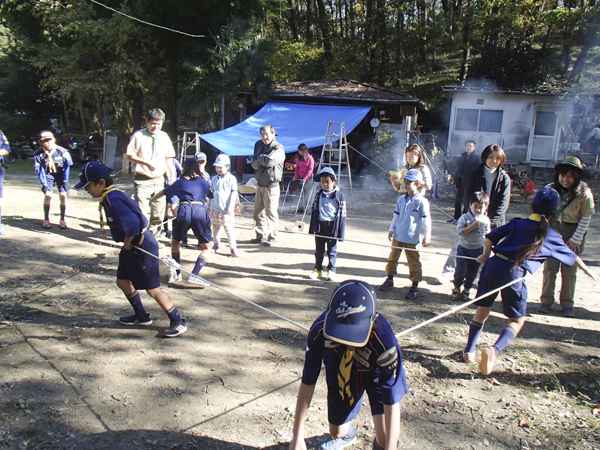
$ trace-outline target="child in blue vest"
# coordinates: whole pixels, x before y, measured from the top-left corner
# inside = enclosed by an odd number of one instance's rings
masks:
[[[355,428],[351,422],[360,412],[365,391],[368,395],[376,436],[373,442],[373,450],[396,449],[400,433],[401,400],[408,391],[399,344],[389,323],[382,315],[377,313],[377,301],[375,290],[366,282],[355,280],[348,280],[341,283],[335,288],[327,309],[313,323],[308,335],[302,379],[297,399],[290,450],[306,449],[304,438],[304,425],[322,364],[325,366],[328,419],[331,438],[321,445],[321,450],[337,450],[353,444],[357,441]]]
[[[198,163],[195,158],[187,158],[184,163],[182,176],[174,183],[152,197],[151,202],[165,195],[169,197],[175,195],[179,198],[179,204],[177,212],[177,217],[173,224],[173,230],[171,244],[172,258],[179,264],[181,259],[180,246],[181,241],[185,239],[189,230],[191,228],[202,249],[198,257],[192,273],[188,278],[188,282],[203,287],[210,286],[210,284],[198,276],[207,261],[213,247],[211,225],[206,205],[208,198],[214,198],[208,181],[202,176]],[[172,268],[169,275],[169,283],[181,280],[181,270]]]
[[[322,276],[323,268],[323,262],[326,248],[329,261],[325,277],[328,281],[336,281],[337,242],[344,239],[346,218],[346,202],[344,196],[336,185],[336,174],[330,167],[325,167],[314,178],[314,182],[320,182],[322,189],[317,192],[313,202],[311,219],[308,234],[315,234],[316,249],[315,254],[315,267],[309,275],[309,279],[316,279]]]
[[[67,149],[57,145],[53,134],[49,131],[40,131],[38,143],[43,147],[34,157],[34,168],[42,185],[42,191],[44,194],[44,219],[42,223],[42,228],[49,229],[51,226],[49,218],[50,205],[54,186],[58,188],[60,200],[60,220],[59,224],[61,229],[67,229],[65,218],[67,194],[70,188],[69,181],[69,175],[70,167],[73,163],[72,159]]]
[[[144,309],[138,290],[143,288],[160,305],[170,319],[170,327],[163,330],[163,337],[175,337],[187,331],[186,323],[179,313],[169,295],[160,288],[160,280],[158,252],[158,241],[148,229],[148,221],[142,213],[137,203],[114,186],[108,168],[100,162],[92,161],[83,166],[79,173],[80,182],[73,188],[84,189],[94,198],[99,198],[100,224],[104,236],[104,224],[102,213],[103,207],[113,240],[124,243],[119,256],[119,265],[117,271],[117,284],[129,301],[134,311],[133,315],[119,318],[119,322],[124,325],[140,325],[147,326],[152,324],[151,315]],[[137,249],[138,247],[155,256],[155,258]]]
[[[533,273],[551,256],[567,266],[575,265],[597,282],[597,277],[591,273],[585,264],[565,243],[559,233],[548,226],[554,219],[559,203],[559,195],[554,189],[543,188],[536,194],[531,207],[532,214],[526,219],[512,219],[508,223],[493,230],[486,237],[483,254],[476,260],[483,265],[478,286],[477,297],[525,276],[526,272]],[[524,279],[501,290],[502,302],[504,315],[508,317],[508,326],[503,329],[495,344],[481,352],[480,371],[485,375],[491,374],[498,353],[504,349],[518,334],[524,325],[527,306],[527,288]],[[463,351],[464,362],[474,363],[476,344],[498,293],[494,293],[476,302],[478,308],[470,325],[467,345]],[[494,256],[489,258],[493,248]]]
[[[487,206],[489,205],[489,198],[485,192],[481,191],[477,191],[472,194],[470,199],[469,210],[460,216],[457,225],[458,240],[457,253],[457,259],[454,277],[454,287],[451,295],[451,299],[457,301],[467,301],[469,298],[469,294],[480,267],[475,258],[479,257],[483,252],[483,248],[485,240],[485,235],[490,232],[490,220],[486,215]],[[474,259],[461,258],[461,256],[469,257]],[[461,286],[463,289],[461,293]]]
[[[388,233],[388,239],[393,243],[386,267],[387,278],[379,288],[383,292],[393,287],[393,278],[397,273],[398,262],[403,248],[406,249],[406,256],[409,266],[409,277],[413,285],[405,295],[405,299],[414,299],[419,292],[418,284],[422,279],[422,269],[419,252],[407,249],[416,249],[421,241],[421,232],[424,236],[421,244],[425,247],[430,244],[431,236],[431,219],[428,200],[420,193],[420,187],[423,181],[421,172],[417,169],[411,169],[406,172],[403,181],[403,187],[406,192],[398,198],[393,217]]]

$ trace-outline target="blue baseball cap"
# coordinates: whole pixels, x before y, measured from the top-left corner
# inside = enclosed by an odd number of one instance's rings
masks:
[[[198,165],[198,161],[194,158],[187,158],[184,162],[183,167],[196,166]]]
[[[329,167],[324,167],[319,173],[314,176],[314,181],[319,182],[320,182],[321,176],[321,175],[326,174],[330,175],[333,179],[333,181],[337,179],[336,175],[333,169]]]
[[[102,163],[98,161],[91,161],[80,168],[79,175],[80,181],[74,187],[74,189],[79,190],[85,188],[90,182],[99,180],[110,176],[110,172],[107,166]]]
[[[325,338],[344,344],[359,347],[365,346],[368,341],[376,315],[377,300],[375,291],[371,285],[365,282],[357,280],[348,280],[341,283],[335,288],[328,306],[323,328]]]
[[[205,153],[203,152],[197,152],[194,156],[194,157],[196,161],[207,161],[207,157]]]
[[[414,182],[418,182],[422,183],[423,180],[421,171],[417,169],[409,169],[405,174],[403,178],[406,180]]]
[[[558,209],[559,203],[559,196],[558,192],[553,189],[549,188],[541,188],[537,193],[533,200],[532,204],[533,208],[537,210],[536,212],[549,214],[553,213]]]

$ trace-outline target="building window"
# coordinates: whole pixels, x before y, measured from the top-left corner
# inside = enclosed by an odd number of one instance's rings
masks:
[[[501,133],[503,115],[503,111],[499,110],[473,109],[457,108],[456,116],[455,131],[485,132],[494,133]]]
[[[534,135],[539,136],[554,136],[556,128],[557,119],[557,115],[555,112],[543,111],[536,111],[536,119],[534,131]]]

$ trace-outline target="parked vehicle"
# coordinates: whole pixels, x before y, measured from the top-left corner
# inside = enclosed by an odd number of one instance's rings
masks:
[[[91,134],[85,143],[79,143],[72,135],[69,139],[69,149],[68,149],[74,163],[79,164],[84,164],[91,161],[99,161],[99,156],[91,146],[93,145],[92,136]]]
[[[10,163],[14,162],[18,159],[26,160],[33,157],[39,149],[39,146],[35,140],[25,141],[10,143],[11,154],[4,156],[5,162]]]

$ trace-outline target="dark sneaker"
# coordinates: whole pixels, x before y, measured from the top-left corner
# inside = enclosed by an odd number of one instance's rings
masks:
[[[393,287],[394,286],[393,281],[393,279],[387,278],[386,279],[382,285],[379,288],[380,291],[386,291]]]
[[[270,246],[275,246],[277,244],[277,240],[273,238],[267,240],[262,242],[262,245],[272,247]]]
[[[573,307],[563,307],[562,310],[564,316],[567,317],[573,318],[577,316],[576,315]]]
[[[462,302],[466,302],[469,300],[470,296],[470,290],[466,290],[465,288],[459,295],[457,299],[457,300]]]
[[[459,222],[455,219],[453,218],[448,220],[447,219],[447,223],[456,224]]]
[[[336,439],[331,438],[327,441],[321,444],[321,450],[340,450],[348,446],[353,445],[357,441],[355,428],[354,428],[353,424],[350,424],[350,427],[346,436]]]
[[[451,295],[451,300],[454,301],[458,301],[459,299],[460,292],[460,288],[453,287]]]
[[[144,317],[139,317],[135,315],[125,316],[120,318],[119,321],[121,324],[130,326],[133,325],[138,325],[147,326],[152,324],[152,319],[150,314],[148,314]]]
[[[546,314],[550,313],[552,305],[543,303],[539,306],[538,311],[539,312],[545,314]]]
[[[187,331],[187,327],[184,320],[180,321],[173,321],[173,319],[170,323],[170,327],[163,330],[163,336],[171,338],[182,334]]]
[[[261,235],[257,235],[256,237],[250,240],[250,243],[255,244],[259,244],[264,241]]]
[[[408,299],[412,300],[412,299],[416,298],[417,295],[419,291],[418,287],[414,286],[411,286],[411,287],[407,293],[406,292],[405,298]]]

